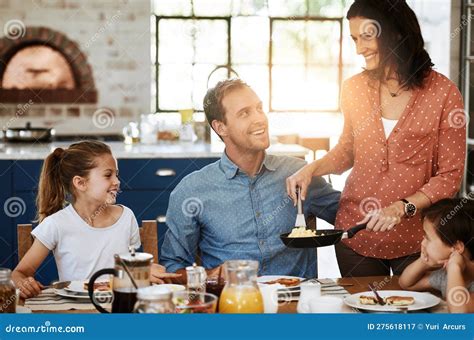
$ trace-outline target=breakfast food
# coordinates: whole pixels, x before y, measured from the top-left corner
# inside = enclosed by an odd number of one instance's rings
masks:
[[[313,237],[317,236],[316,233],[316,231],[307,229],[303,226],[304,227],[295,227],[288,236],[290,238],[296,238],[309,237]]]
[[[415,300],[414,297],[404,296],[391,296],[384,298],[384,302],[388,305],[401,306],[406,306],[414,304]],[[359,302],[364,305],[374,305],[378,304],[377,300],[375,296],[371,296],[361,295],[359,297]]]
[[[377,303],[377,301],[375,297],[373,296],[360,295],[359,298],[359,302],[364,305],[376,305]]]
[[[105,281],[101,282],[95,282],[94,285],[94,291],[110,291],[111,289],[110,282],[108,281]],[[86,282],[84,282],[83,286],[84,290],[88,291],[88,283]]]
[[[279,279],[278,279],[266,282],[262,282],[265,284],[279,284],[283,285],[287,287],[295,286],[299,284],[300,283],[300,279],[294,278],[281,278]]]
[[[415,297],[401,296],[389,296],[384,299],[387,304],[389,305],[402,306],[406,306],[414,304],[415,299],[413,298]]]

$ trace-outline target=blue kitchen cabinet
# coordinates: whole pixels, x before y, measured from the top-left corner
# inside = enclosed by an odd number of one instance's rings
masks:
[[[199,159],[118,159],[118,165],[120,173],[121,187],[122,190],[148,190],[152,189],[159,190],[172,190],[184,177],[192,172],[200,169],[204,166],[218,160],[214,158],[201,158]]]
[[[14,207],[14,199],[12,193],[12,168],[13,162],[9,160],[2,160],[0,163],[0,202],[2,210],[0,216],[0,267],[12,268],[12,267],[15,262],[15,258],[14,237],[12,225],[13,221],[12,217],[16,213],[15,206],[19,207],[16,203]]]

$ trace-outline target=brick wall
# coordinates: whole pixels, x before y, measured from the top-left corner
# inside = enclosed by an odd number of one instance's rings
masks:
[[[120,133],[122,128],[128,121],[137,120],[140,113],[148,113],[150,109],[150,88],[151,82],[150,53],[150,24],[151,4],[150,0],[0,0],[0,37],[11,34],[13,39],[28,27],[35,26],[42,26],[61,32],[77,44],[86,57],[91,67],[98,96],[98,104],[44,104],[36,102],[34,96],[24,103],[14,104],[0,103],[0,128],[22,126],[29,120],[36,126],[55,126],[57,134],[90,133]]]

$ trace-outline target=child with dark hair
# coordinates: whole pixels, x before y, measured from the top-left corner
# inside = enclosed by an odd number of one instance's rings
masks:
[[[422,291],[432,289],[439,290],[446,299],[449,311],[459,313],[474,313],[474,264],[473,260],[474,250],[474,200],[464,199],[445,199],[440,201],[423,211],[423,221],[424,237],[421,246],[421,254],[420,258],[407,267],[400,277],[399,282],[400,286],[405,289]]]

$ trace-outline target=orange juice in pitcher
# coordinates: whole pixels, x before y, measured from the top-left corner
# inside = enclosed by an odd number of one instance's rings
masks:
[[[226,271],[227,283],[220,297],[219,310],[220,313],[263,313],[264,309],[263,300],[262,296],[256,282],[256,280],[258,269],[258,261],[238,260],[233,260],[231,261],[227,261],[224,265]]]

